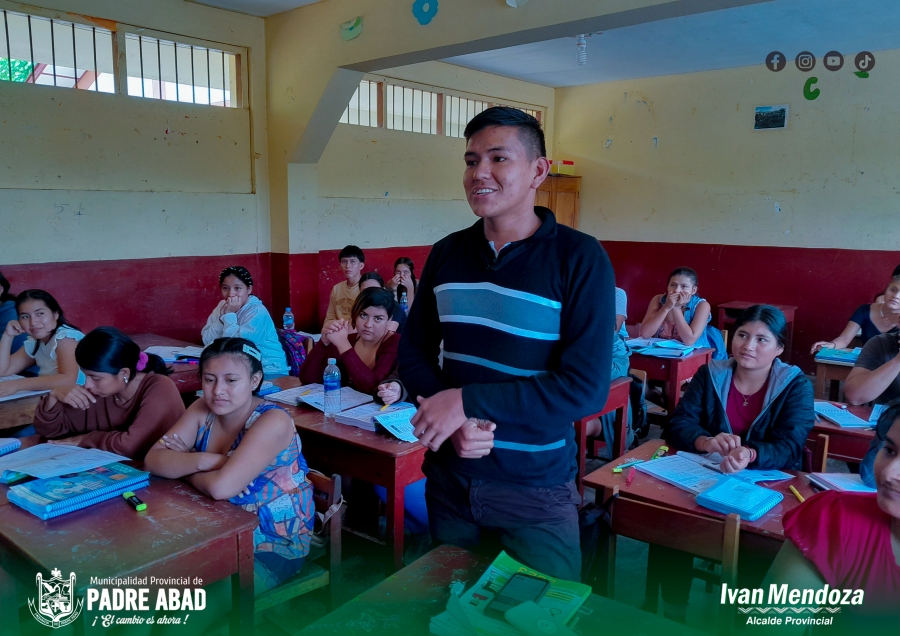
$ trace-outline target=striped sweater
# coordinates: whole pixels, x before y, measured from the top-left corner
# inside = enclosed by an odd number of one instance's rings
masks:
[[[486,458],[460,459],[449,439],[430,459],[469,477],[544,488],[572,480],[576,470],[573,420],[601,410],[608,394],[615,312],[613,271],[607,255],[595,238],[556,223],[553,213],[545,208],[534,208],[543,223],[531,237],[505,246],[497,258],[485,238],[483,220],[436,243],[428,258],[400,345],[400,376],[413,401],[417,395],[429,396],[448,388],[461,388],[466,416],[496,422],[494,448]],[[438,365],[440,345],[443,340],[443,368]]]

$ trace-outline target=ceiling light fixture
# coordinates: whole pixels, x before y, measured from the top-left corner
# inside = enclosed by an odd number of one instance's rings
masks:
[[[587,42],[586,38],[591,37],[594,33],[589,33],[585,34],[580,34],[576,36],[576,64],[579,66],[583,66],[587,64],[587,55],[586,50],[587,46]],[[597,32],[596,35],[599,35],[603,32]]]

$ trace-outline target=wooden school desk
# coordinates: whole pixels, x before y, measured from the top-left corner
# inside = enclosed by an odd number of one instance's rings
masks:
[[[845,381],[854,367],[854,363],[847,363],[816,360],[816,375],[814,395],[816,399],[837,401],[840,398],[839,393],[840,383]]]
[[[0,402],[0,430],[29,425],[33,423],[34,419],[34,414],[42,395],[26,397]]]
[[[578,471],[576,477],[576,482],[580,495],[584,494],[583,480],[585,472],[588,439],[587,434],[587,423],[593,419],[614,411],[616,415],[614,427],[615,440],[605,440],[612,459],[616,459],[625,453],[625,446],[627,434],[627,411],[631,381],[628,376],[611,381],[609,392],[606,404],[600,412],[582,418],[574,423],[578,456]]]
[[[19,632],[16,580],[33,593],[36,573],[41,572],[48,577],[51,570],[58,567],[66,577],[70,571],[76,574],[78,594],[82,596],[92,577],[201,577],[205,585],[230,576],[234,598],[238,600],[232,619],[231,632],[234,636],[253,632],[253,530],[259,524],[257,516],[225,501],[213,501],[182,481],[153,478],[149,487],[136,491],[148,509],[138,513],[119,497],[44,522],[9,502],[0,507],[0,614],[3,618],[3,635],[17,636]],[[84,630],[82,619],[76,625],[76,632]]]
[[[645,371],[649,380],[664,381],[667,404],[668,417],[671,417],[680,398],[681,385],[695,375],[699,368],[710,361],[714,349],[708,348],[700,348],[695,350],[689,355],[682,358],[662,358],[642,355],[638,353],[632,353],[630,361],[630,367]]]
[[[807,446],[812,447],[819,434],[825,434],[829,436],[828,457],[842,461],[857,463],[862,461],[870,446],[875,436],[875,431],[871,428],[843,428],[821,417],[815,424],[807,440]],[[871,414],[872,408],[867,406],[848,406],[849,413],[868,421]]]
[[[718,318],[717,325],[719,329],[724,329],[730,332],[731,328],[742,311],[754,305],[763,303],[743,301],[734,301],[718,305]],[[785,362],[790,362],[795,313],[798,307],[793,306],[764,303],[779,309],[784,314],[787,327],[787,333],[786,342],[782,356]]]
[[[444,612],[449,596],[451,582],[464,581],[467,588],[474,585],[493,560],[456,547],[445,545],[435,549],[379,584],[302,630],[301,635],[395,634],[401,636],[416,636],[429,633],[430,618]],[[581,634],[618,634],[630,636],[700,636],[701,632],[615,601],[592,594],[586,601],[578,613],[574,631]]]
[[[180,393],[185,394],[192,394],[201,389],[199,374],[197,365],[178,363],[168,364],[172,372],[170,377],[175,383]],[[196,344],[153,334],[139,334],[129,336],[143,350],[152,346],[184,347],[191,346],[201,346]]]
[[[346,474],[387,488],[387,530],[393,546],[393,561],[395,569],[400,569],[403,564],[404,524],[404,487],[425,477],[421,470],[426,448],[420,444],[404,442],[384,432],[374,432],[339,423],[325,425],[323,413],[309,406],[291,407],[278,403],[291,414],[301,439],[303,453],[309,466],[326,474]],[[299,379],[292,377],[274,379],[275,384],[284,389],[301,385]]]
[[[620,486],[620,496],[646,502],[662,508],[676,510],[692,514],[699,518],[724,519],[724,515],[698,505],[693,494],[637,470],[630,486],[625,485],[628,470],[618,474],[611,472],[614,467],[631,459],[648,460],[664,442],[660,440],[651,440],[632,451],[586,476],[584,482],[586,486],[597,489],[597,501],[606,501],[614,486]],[[740,549],[741,558],[752,558],[756,556],[763,556],[770,559],[775,557],[784,540],[782,520],[784,514],[798,505],[798,501],[788,488],[792,485],[806,498],[815,494],[802,472],[785,469],[783,472],[794,474],[797,478],[775,482],[764,482],[764,486],[783,493],[784,499],[776,507],[756,521],[741,520]],[[672,540],[666,547],[681,549],[679,539],[684,533],[684,529],[670,528],[668,534]],[[619,534],[632,536],[627,530]],[[675,451],[670,445],[670,453]]]

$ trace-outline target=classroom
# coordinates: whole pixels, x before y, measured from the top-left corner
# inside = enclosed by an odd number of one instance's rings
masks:
[[[141,624],[118,623],[118,633],[344,634],[352,622],[371,621],[370,632],[536,634],[534,623],[585,634],[639,625],[648,633],[729,633],[757,629],[769,611],[796,613],[793,634],[898,633],[900,598],[900,321],[897,120],[900,8],[886,0],[852,3],[833,0],[254,0],[0,0],[0,618],[24,636],[50,627],[100,634],[98,599],[150,594]],[[44,479],[97,470],[86,490],[123,481],[85,511],[41,513],[30,508]],[[770,591],[770,587],[859,590],[861,604],[729,600],[725,590]],[[35,592],[36,573],[70,596],[64,611]],[[841,545],[842,565],[822,562]]]

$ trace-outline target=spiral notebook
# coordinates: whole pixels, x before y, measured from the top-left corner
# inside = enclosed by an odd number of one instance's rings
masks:
[[[16,438],[0,438],[0,456],[8,454],[17,450],[21,447],[21,441]]]
[[[737,513],[743,520],[755,521],[768,512],[783,500],[783,494],[773,490],[732,478],[726,478],[697,496],[696,501],[699,505],[724,514]]]
[[[141,488],[149,485],[149,473],[118,463],[108,465],[69,475],[40,479],[11,487],[7,495],[10,502],[45,520],[83,508],[117,496],[127,491]]]

